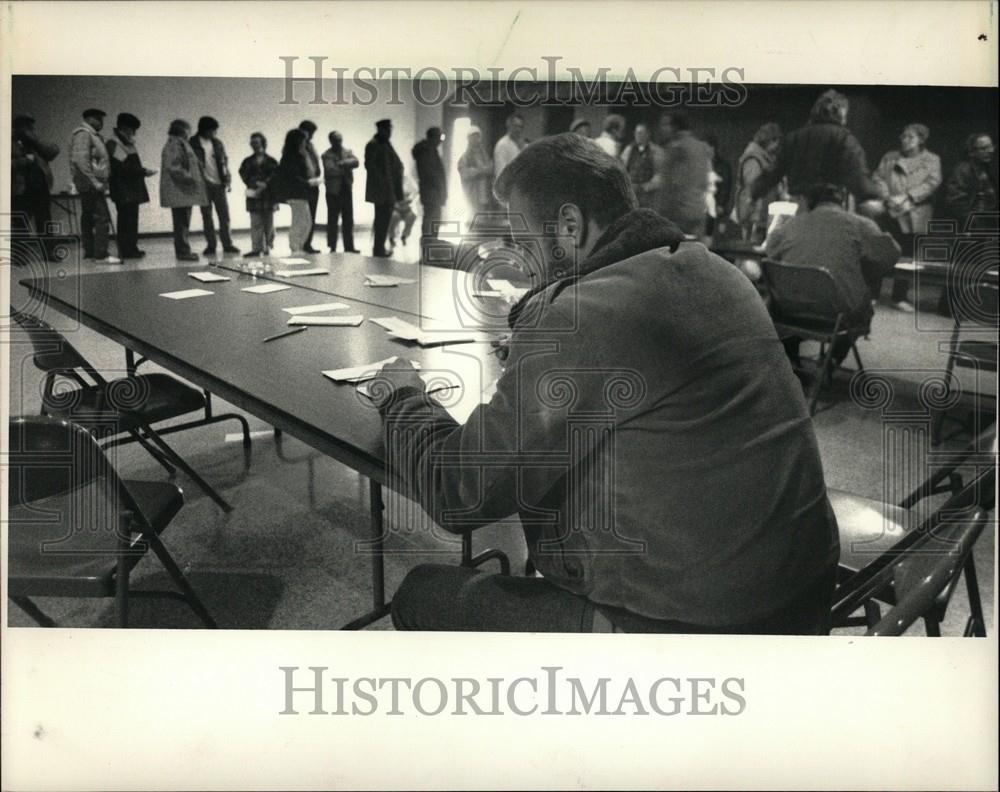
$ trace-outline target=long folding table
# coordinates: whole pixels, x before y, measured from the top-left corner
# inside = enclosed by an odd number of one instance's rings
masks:
[[[424,372],[442,371],[464,383],[460,393],[450,395],[452,414],[467,415],[481,401],[483,389],[499,375],[500,367],[486,336],[474,343],[424,347],[395,338],[368,319],[395,315],[419,325],[430,314],[437,323],[469,323],[454,292],[457,273],[440,269],[418,276],[415,265],[408,270],[418,283],[386,288],[364,287],[364,273],[388,270],[381,260],[345,256],[330,262],[331,275],[288,279],[289,289],[266,294],[247,293],[243,288],[276,280],[213,267],[211,271],[231,277],[229,281],[201,284],[189,275],[206,267],[157,269],[26,279],[20,281],[41,303],[70,316],[122,346],[218,396],[363,475],[370,480],[371,540],[366,544],[372,559],[373,609],[343,626],[355,630],[387,615],[389,607],[384,588],[382,488],[387,482],[380,416],[374,406],[350,384],[332,382],[321,371],[363,365],[397,355],[419,362]],[[347,305],[340,313],[364,315],[364,322],[358,327],[318,327],[267,343],[262,340],[288,328],[289,314],[281,309],[334,301]],[[212,295],[175,300],[160,295],[195,288],[211,291]],[[484,326],[498,327],[499,305],[485,312]],[[463,542],[463,562],[470,562],[471,546]],[[324,257],[314,258],[315,267],[324,264]]]

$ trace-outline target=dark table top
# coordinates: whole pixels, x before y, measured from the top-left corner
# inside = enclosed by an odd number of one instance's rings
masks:
[[[290,289],[268,294],[245,293],[241,288],[266,282],[243,274],[220,272],[232,276],[232,281],[203,284],[188,276],[191,267],[89,274],[65,279],[29,278],[20,282],[54,309],[72,316],[93,329],[372,478],[384,483],[381,423],[376,409],[348,383],[334,383],[321,371],[366,364],[399,354],[420,363],[424,372],[441,371],[463,383],[463,388],[439,397],[460,420],[482,401],[482,394],[500,373],[499,363],[486,342],[425,348],[390,336],[368,318],[397,314],[418,324],[418,317],[403,314],[406,307],[416,308],[416,286],[377,289],[352,287],[353,293],[387,294],[390,305],[360,302],[338,294],[336,300],[349,306],[339,313],[362,314],[366,319],[359,327],[310,327],[307,331],[266,343],[262,339],[288,329],[285,308],[333,301],[293,280]],[[214,295],[181,300],[160,297],[161,293],[194,288],[208,289]],[[452,302],[449,294],[435,297],[442,306]],[[437,279],[441,288],[449,281]],[[338,275],[352,268],[342,267]]]

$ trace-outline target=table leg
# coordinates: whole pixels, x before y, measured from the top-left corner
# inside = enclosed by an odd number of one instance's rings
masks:
[[[348,630],[360,629],[389,615],[391,603],[386,603],[385,592],[383,543],[383,515],[384,505],[381,485],[372,480],[370,484],[370,500],[372,539],[364,544],[371,548],[372,560],[373,608],[374,609],[344,625],[341,629]]]

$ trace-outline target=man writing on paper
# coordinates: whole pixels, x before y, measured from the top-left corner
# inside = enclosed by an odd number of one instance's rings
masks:
[[[461,425],[425,396],[423,382],[404,360],[382,368],[378,404],[383,417],[389,481],[447,530],[459,534],[518,513],[538,577],[500,576],[454,565],[421,565],[409,572],[392,602],[396,628],[424,630],[720,632],[726,633],[826,633],[839,548],[835,519],[827,499],[818,449],[804,399],[763,303],[742,273],[698,243],[685,242],[677,227],[650,210],[639,209],[623,164],[571,132],[530,144],[498,179],[496,194],[529,230],[517,240],[534,245],[544,269],[539,286],[527,293],[511,312],[509,358],[493,398]]]

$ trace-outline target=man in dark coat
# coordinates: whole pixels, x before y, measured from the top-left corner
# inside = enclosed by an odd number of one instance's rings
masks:
[[[35,235],[42,240],[43,249],[47,258],[53,255],[48,233],[51,220],[50,191],[53,185],[53,177],[49,163],[57,157],[60,152],[59,146],[42,140],[36,135],[34,118],[20,114],[13,119],[12,150],[12,208],[15,213],[22,212],[32,218]]]
[[[312,120],[303,120],[298,128],[306,134],[306,163],[308,171],[308,178],[313,179],[323,176],[320,159],[312,140],[318,126]],[[320,188],[310,184],[308,200],[312,224],[305,242],[304,253],[319,253],[320,251],[312,246],[312,241],[319,200]]]
[[[460,425],[427,394],[424,382],[409,362],[398,358],[381,370],[376,404],[382,414],[388,478],[400,494],[420,508],[442,529],[463,534],[518,513],[531,559],[543,577],[504,576],[455,565],[419,565],[410,572],[393,598],[392,617],[396,628],[423,630],[722,632],[815,634],[827,631],[839,553],[837,526],[825,489],[819,452],[807,406],[763,302],[745,275],[698,243],[685,242],[677,226],[648,209],[639,209],[622,163],[578,135],[565,132],[528,145],[500,176],[494,192],[523,223],[514,237],[538,249],[540,283],[511,311],[509,356],[493,397]]]
[[[437,127],[431,127],[427,131],[425,140],[419,142],[411,149],[416,166],[420,198],[423,209],[422,238],[435,238],[437,234],[437,224],[441,221],[442,210],[447,201],[447,190],[445,170],[438,149],[443,137],[441,129]]]
[[[375,215],[373,226],[373,257],[389,257],[385,245],[394,204],[403,198],[403,165],[390,142],[392,127],[390,119],[383,119],[376,123],[376,133],[365,147],[366,189],[365,201],[374,204]]]
[[[110,196],[116,207],[118,248],[120,257],[124,259],[142,258],[146,253],[138,248],[138,218],[140,204],[148,203],[149,197],[145,182],[146,178],[156,174],[156,170],[146,168],[142,165],[135,143],[135,135],[142,122],[132,113],[119,113],[112,136],[106,143],[110,158],[111,169],[110,184]]]

